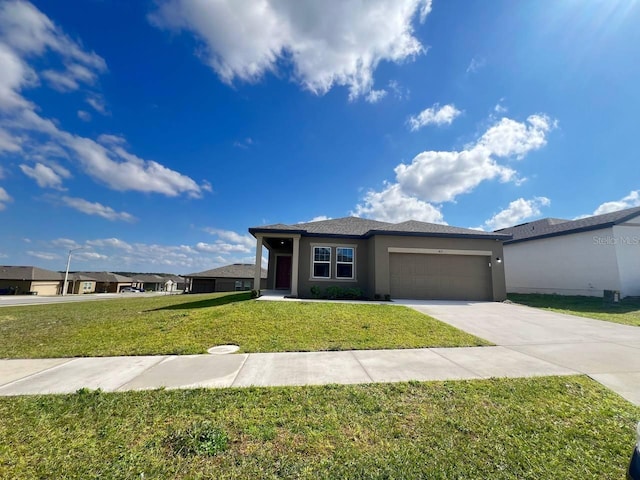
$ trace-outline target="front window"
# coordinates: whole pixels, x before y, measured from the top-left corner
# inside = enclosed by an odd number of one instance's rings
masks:
[[[336,247],[336,278],[345,278],[349,279],[353,278],[354,268],[354,249],[346,247]]]
[[[331,247],[314,247],[313,252],[313,278],[330,278],[331,252]]]

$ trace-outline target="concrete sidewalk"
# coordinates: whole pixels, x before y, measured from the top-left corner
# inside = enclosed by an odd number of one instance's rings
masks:
[[[560,314],[511,304],[482,302],[431,302],[407,301],[402,303],[463,330],[496,343],[496,347],[440,348],[328,352],[169,356],[114,357],[91,358],[0,360],[0,395],[14,395],[76,392],[81,387],[114,391],[166,388],[272,386],[369,383],[415,380],[480,379],[494,377],[520,377],[554,375],[587,374],[633,403],[640,405],[640,328]]]
[[[349,351],[337,352],[273,353],[210,355],[116,357],[58,359],[21,359],[0,361],[0,395],[71,393],[83,387],[108,391],[144,390],[162,387],[171,388],[271,386],[346,384],[416,380],[476,379],[494,377],[516,377],[578,374],[576,370],[561,367],[528,355],[497,346],[489,347]]]

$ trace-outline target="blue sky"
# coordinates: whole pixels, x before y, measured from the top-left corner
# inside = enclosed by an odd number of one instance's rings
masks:
[[[84,0],[0,1],[0,263],[64,270],[68,249],[84,247],[73,255],[72,269],[190,273],[233,262],[252,262],[256,245],[246,228],[271,223],[290,223],[353,215],[393,222],[410,219],[491,230],[542,217],[570,218],[640,205],[637,141],[640,131],[637,114],[640,109],[640,2],[636,0],[565,0],[558,2],[495,0],[392,0],[300,2],[293,0],[211,0],[115,1]]]

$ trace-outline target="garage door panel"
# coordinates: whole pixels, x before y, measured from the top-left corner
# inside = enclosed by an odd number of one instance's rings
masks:
[[[470,300],[492,300],[491,273],[488,256],[463,255],[449,255],[398,253],[391,253],[390,258],[390,276],[391,296],[395,298]]]

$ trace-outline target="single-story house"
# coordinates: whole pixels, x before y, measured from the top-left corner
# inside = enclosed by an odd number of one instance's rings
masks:
[[[164,290],[166,291],[181,292],[185,290],[186,286],[186,280],[184,277],[177,275],[163,275],[165,284]],[[169,284],[169,282],[170,281],[173,283]],[[171,286],[171,288],[168,287]]]
[[[204,293],[234,291],[253,290],[255,284],[260,284],[261,289],[266,288],[267,271],[263,268],[260,269],[258,279],[254,280],[256,268],[254,264],[245,264],[238,263],[221,267],[201,272],[188,274],[184,276],[187,281],[187,288],[190,293]]]
[[[132,286],[136,288],[141,289],[145,291],[163,291],[165,287],[166,279],[160,275],[152,274],[137,274],[132,277]]]
[[[290,296],[310,298],[315,290],[335,286],[347,289],[360,289],[367,298],[398,298],[502,301],[506,298],[502,244],[510,235],[415,221],[391,223],[352,217],[335,219],[289,225],[281,224],[253,227],[248,230],[256,239],[256,264],[261,265],[263,247],[268,250],[267,289],[281,289],[290,292]]]
[[[538,293],[570,295],[603,296],[605,290],[619,292],[620,297],[640,296],[640,206],[610,213],[573,220],[547,218],[496,231],[512,235],[512,239],[504,241],[504,250],[507,290],[511,293]]]
[[[132,286],[133,281],[132,278],[109,272],[84,272],[75,272],[78,274],[92,279],[96,282],[95,289],[95,293],[119,293],[124,286]]]
[[[68,280],[67,293],[72,294],[82,294],[95,293],[96,289],[96,280],[86,275],[75,273],[69,273]]]
[[[0,294],[28,294],[32,292],[39,295],[56,295],[61,293],[64,275],[60,273],[32,266],[0,266]]]

